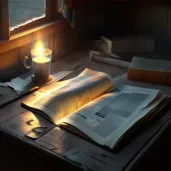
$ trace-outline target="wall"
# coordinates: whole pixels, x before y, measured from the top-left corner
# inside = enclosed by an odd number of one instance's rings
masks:
[[[165,1],[158,2],[158,3],[154,1],[147,1],[146,3],[142,2],[136,3],[134,22],[134,32],[137,34],[145,35],[154,37],[155,39],[156,37],[156,43],[155,50],[161,52],[168,54],[170,50],[170,46],[171,38],[170,36],[171,32],[171,8],[170,4],[167,3],[167,1],[163,2]]]
[[[115,1],[109,1],[106,8],[105,13],[105,34],[109,36],[116,36],[123,35],[127,35],[132,33],[133,24],[134,12],[134,3],[128,1],[124,1],[122,0],[122,2],[118,0],[113,0]]]
[[[109,0],[107,9],[106,10],[105,20],[106,30],[106,34],[113,35],[111,36],[120,35],[125,35],[134,34],[154,37],[156,40],[155,51],[162,53],[168,54],[170,52],[171,42],[171,2],[167,0]]]
[[[79,36],[82,40],[83,36],[86,40],[87,36],[90,39],[95,39],[99,37],[104,31],[105,23],[104,25],[105,17],[105,11],[106,5],[105,1],[101,0],[83,0],[81,1],[75,1],[76,15],[76,24],[75,31],[77,32],[78,38]]]

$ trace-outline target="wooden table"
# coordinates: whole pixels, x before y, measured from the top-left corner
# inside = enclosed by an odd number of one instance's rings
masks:
[[[120,151],[113,153],[102,148],[62,129],[45,120],[40,116],[30,112],[20,106],[21,101],[27,99],[35,99],[40,93],[45,92],[51,87],[56,86],[53,84],[42,88],[38,91],[21,98],[10,104],[5,106],[0,109],[0,132],[1,137],[0,154],[1,158],[0,169],[3,170],[50,170],[54,169],[63,170],[70,170],[68,169],[99,171],[104,170],[108,171],[135,170],[160,170],[160,165],[163,171],[169,169],[169,160],[166,160],[171,151],[169,142],[171,142],[170,138],[170,124],[171,114],[170,110],[163,111],[161,115],[156,118],[150,125],[145,128],[138,134],[123,148]],[[86,68],[92,69],[105,72],[114,77],[125,71],[113,66],[100,63],[89,60],[87,48],[68,56],[52,66],[52,73],[58,72],[64,70],[71,70],[75,71],[64,79],[68,79],[76,76]],[[32,140],[25,137],[25,134],[35,127],[45,125],[48,129],[46,133],[36,140]],[[162,160],[161,155],[163,155]]]

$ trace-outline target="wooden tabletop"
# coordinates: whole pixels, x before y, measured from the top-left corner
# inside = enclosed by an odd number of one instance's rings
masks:
[[[76,166],[81,168],[85,170],[89,170],[96,171],[104,170],[108,171],[113,170],[119,171],[124,170],[129,170],[132,166],[136,160],[138,160],[139,156],[149,149],[151,146],[162,133],[168,127],[171,116],[169,110],[165,111],[163,116],[153,121],[148,127],[144,128],[142,132],[134,137],[134,139],[118,152],[111,152],[102,148],[101,147],[79,137],[58,127],[57,127],[40,116],[32,113],[21,107],[21,101],[29,99],[30,100],[35,99],[39,94],[47,91],[51,88],[58,85],[54,83],[44,87],[33,93],[19,99],[5,106],[0,109],[0,127],[1,131],[6,133],[19,139],[29,144],[46,152],[64,160],[71,163]],[[123,69],[89,60],[88,52],[86,48],[66,57],[60,61],[54,64],[52,68],[52,73],[56,73],[60,71],[67,70],[73,70],[74,72],[65,78],[65,80],[76,76],[86,68],[88,68],[99,71],[105,72],[114,77],[124,72]],[[34,128],[40,126],[47,127],[46,133],[37,139],[35,140],[27,138],[25,135]]]

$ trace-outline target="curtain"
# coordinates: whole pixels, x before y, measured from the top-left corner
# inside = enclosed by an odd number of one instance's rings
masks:
[[[75,0],[59,0],[59,12],[61,12],[66,19],[71,23],[71,27],[75,27],[75,10],[73,6],[73,1]]]

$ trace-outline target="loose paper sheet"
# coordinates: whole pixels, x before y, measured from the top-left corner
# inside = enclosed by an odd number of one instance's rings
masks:
[[[32,88],[36,86],[42,86],[38,84],[39,83],[34,82],[32,78],[32,74],[31,73],[27,73],[23,75],[18,77],[11,80],[12,81],[7,83],[9,87],[13,88],[16,92],[20,94],[21,93],[27,91]],[[58,81],[70,74],[73,71],[62,71],[52,75],[52,80],[48,82],[47,83],[49,83],[55,81],[57,82]],[[46,83],[43,84],[44,86]]]

